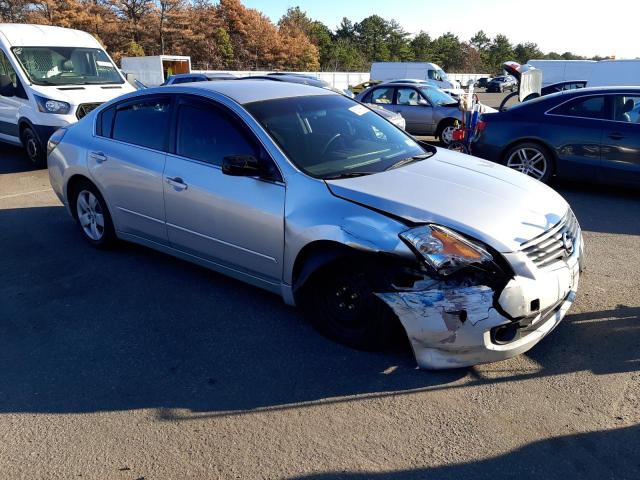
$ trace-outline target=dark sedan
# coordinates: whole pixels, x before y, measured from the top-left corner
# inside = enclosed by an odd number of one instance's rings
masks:
[[[515,77],[508,75],[496,77],[489,81],[486,87],[486,92],[503,92],[509,90],[513,92],[518,89],[518,83]]]
[[[472,146],[473,155],[501,163],[546,183],[554,175],[565,178],[640,185],[640,87],[605,87],[601,88],[583,88],[544,96],[517,105],[503,112],[484,114]]]

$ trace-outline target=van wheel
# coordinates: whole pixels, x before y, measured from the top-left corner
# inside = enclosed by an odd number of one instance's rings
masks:
[[[116,239],[114,226],[104,199],[96,187],[88,181],[84,181],[75,186],[71,204],[76,220],[86,241],[95,247],[104,249],[112,246]]]
[[[42,167],[46,166],[46,159],[44,147],[35,133],[29,126],[23,129],[21,136],[21,140],[29,161],[35,167]]]
[[[364,262],[344,260],[326,267],[315,274],[308,282],[301,297],[301,304],[303,312],[312,325],[325,337],[355,349],[373,351],[380,350],[387,346],[396,333],[397,322],[389,308],[374,293],[376,289],[376,279],[381,277],[380,272],[376,273]]]

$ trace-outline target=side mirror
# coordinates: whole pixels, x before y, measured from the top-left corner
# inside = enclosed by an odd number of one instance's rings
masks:
[[[222,165],[222,172],[227,175],[234,176],[260,176],[263,172],[261,167],[257,158],[251,155],[231,155],[223,158]]]
[[[0,75],[0,96],[9,97],[14,97],[16,92],[12,79],[7,75]]]

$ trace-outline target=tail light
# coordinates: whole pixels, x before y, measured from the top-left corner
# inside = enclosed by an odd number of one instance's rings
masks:
[[[63,138],[67,131],[67,128],[60,128],[53,133],[49,139],[47,146],[47,155],[48,157],[57,146]]]

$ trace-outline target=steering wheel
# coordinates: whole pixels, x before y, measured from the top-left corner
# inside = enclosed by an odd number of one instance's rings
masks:
[[[330,146],[337,140],[342,137],[342,133],[337,133],[330,139],[327,142],[324,146],[321,153],[321,156],[324,156],[329,149]]]

